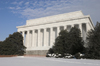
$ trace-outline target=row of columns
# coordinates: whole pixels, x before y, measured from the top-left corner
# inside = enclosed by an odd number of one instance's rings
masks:
[[[83,35],[82,32],[86,33],[86,30],[88,29],[83,30],[83,24],[79,24],[75,25],[74,24],[72,25],[68,25],[57,27],[47,28],[41,29],[37,29],[25,31],[22,32],[21,30],[23,37],[24,37],[23,41],[25,46],[28,47],[37,47],[48,46],[52,46],[54,42],[56,37],[60,35],[59,34],[60,30],[67,29],[69,32],[71,28],[72,27],[76,26],[76,27],[80,28],[81,32],[81,36],[86,36],[87,35]],[[86,29],[86,25],[85,23],[85,27]],[[85,37],[85,38],[86,38],[87,37]]]

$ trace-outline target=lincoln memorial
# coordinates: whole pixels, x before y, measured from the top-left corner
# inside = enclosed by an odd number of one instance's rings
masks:
[[[91,19],[89,15],[83,15],[82,11],[77,11],[73,12],[61,14],[50,16],[40,18],[28,20],[26,21],[26,25],[21,26],[17,26],[18,30],[18,32],[20,32],[23,36],[24,40],[23,38],[23,42],[27,49],[26,50],[26,54],[35,55],[44,55],[46,54],[48,49],[52,47],[54,45],[55,39],[58,35],[59,37],[59,32],[62,30],[67,29],[65,30],[70,31],[71,27],[76,27],[80,29],[81,31],[81,36],[85,42],[86,40],[86,35],[87,31],[91,30],[89,29],[94,29],[94,26]]]

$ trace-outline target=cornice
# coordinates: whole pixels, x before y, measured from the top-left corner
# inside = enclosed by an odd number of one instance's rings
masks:
[[[90,17],[88,14],[87,16],[85,16],[77,18],[65,20],[61,20],[53,22],[46,23],[34,25],[29,25],[17,26],[17,28],[22,28],[34,26],[42,25],[49,24],[62,22],[74,20],[82,19]],[[91,19],[90,18],[90,20],[91,20]]]

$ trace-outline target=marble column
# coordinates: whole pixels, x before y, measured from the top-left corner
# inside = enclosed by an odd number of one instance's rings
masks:
[[[88,26],[89,28],[88,23],[86,23],[86,35],[87,37],[88,28]],[[87,40],[87,39],[86,38],[86,40]]]
[[[36,46],[34,44],[34,38],[35,40],[34,34],[34,30],[32,30],[32,47]]]
[[[88,27],[89,29],[88,23],[86,23],[86,33],[85,37],[86,35],[85,40],[87,40],[86,36],[87,38]]]
[[[22,34],[23,38],[23,45],[25,45],[25,41],[24,43],[25,40],[24,37],[25,39],[24,35],[25,37],[25,32],[23,30]]]
[[[45,43],[47,43],[46,40],[46,28],[44,28],[44,46],[48,45]]]
[[[29,36],[30,40],[30,47],[32,47],[32,29],[30,32],[30,38]]]
[[[24,35],[25,33],[24,38],[24,45],[26,46],[27,43],[26,42],[27,40],[26,39],[27,31],[25,31]]]
[[[67,26],[65,24],[64,29],[65,30],[66,29],[67,31]]]
[[[36,28],[34,31],[34,46],[37,47],[38,35],[37,34],[38,32]]]
[[[88,31],[88,27],[89,29],[88,23],[86,23],[86,34]]]
[[[82,24],[79,24],[79,28],[81,32],[81,38],[83,34],[82,33]]]
[[[29,47],[29,39],[30,41],[29,36],[29,31],[27,31],[26,38],[26,47]]]
[[[47,46],[50,46],[50,28],[47,28]]]
[[[42,47],[43,43],[42,45],[43,39],[43,29],[40,29],[40,47]]]
[[[38,30],[36,30],[36,38],[35,36],[36,40],[36,44],[35,44],[37,48],[38,46]]]
[[[73,25],[72,23],[71,28],[74,27],[74,23]]]
[[[50,31],[50,46],[53,46],[53,28],[51,26]]]
[[[59,36],[60,28],[58,25],[57,30],[57,36]]]
[[[28,47],[30,47],[30,39],[31,41],[30,36],[30,31],[27,32],[29,32],[28,37]]]
[[[40,46],[40,29],[38,29],[38,46]]]
[[[40,46],[42,47],[44,44],[44,30],[42,28],[40,31]]]
[[[85,42],[86,38],[87,28],[87,24],[85,22],[83,25],[83,33],[82,31],[83,35],[83,39]]]

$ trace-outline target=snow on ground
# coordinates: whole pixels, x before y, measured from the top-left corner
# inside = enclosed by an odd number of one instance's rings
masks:
[[[57,58],[53,58],[39,57],[25,57],[21,56],[19,57],[4,57],[0,58],[0,66],[100,66],[100,60],[93,60],[79,59],[71,59]]]

